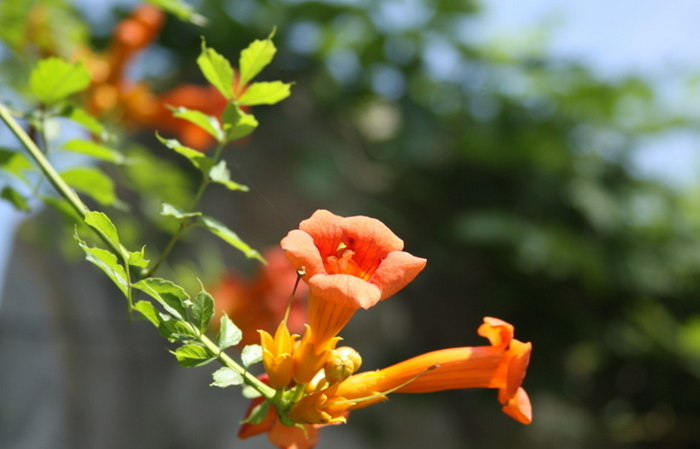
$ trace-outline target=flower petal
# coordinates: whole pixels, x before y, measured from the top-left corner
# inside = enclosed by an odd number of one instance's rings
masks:
[[[380,300],[384,300],[395,294],[409,283],[420,273],[427,263],[426,259],[416,257],[406,252],[400,251],[395,251],[388,254],[370,278],[369,283],[377,285],[381,291],[381,296]]]
[[[306,273],[302,278],[307,282],[314,275],[326,272],[321,255],[313,236],[303,231],[297,230],[291,230],[288,234],[281,242],[281,246],[286,252],[287,257],[295,268],[298,270],[304,267]]]
[[[309,234],[320,252],[320,257],[325,260],[328,256],[335,255],[340,244],[343,243],[343,232],[341,229],[340,224],[342,217],[336,215],[326,210],[317,210],[310,218],[301,222],[299,226],[299,230]]]
[[[399,238],[385,225],[380,221],[376,219],[364,216],[354,216],[341,219],[339,224],[345,238],[344,243],[356,253],[353,258],[363,272],[372,274],[389,253],[402,250],[404,246],[403,241]]]
[[[378,286],[351,275],[341,274],[326,275],[328,274],[318,274],[310,278],[308,282],[311,294],[322,297],[324,300],[333,302],[342,306],[356,309],[361,307],[366,309],[375,305],[380,300],[382,295]]]
[[[522,387],[517,390],[515,395],[509,400],[507,404],[503,406],[502,411],[522,424],[530,424],[532,421],[532,409],[529,397]]]

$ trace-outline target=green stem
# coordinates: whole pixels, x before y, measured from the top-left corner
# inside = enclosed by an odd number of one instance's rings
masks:
[[[274,399],[276,396],[276,390],[265,384],[237,363],[212,341],[205,335],[200,335],[200,342],[206,346],[211,352],[218,355],[218,359],[223,365],[236,371],[243,376],[245,383],[256,389],[264,397],[275,404]]]

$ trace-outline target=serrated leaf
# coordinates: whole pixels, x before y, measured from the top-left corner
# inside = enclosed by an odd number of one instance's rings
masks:
[[[247,186],[234,182],[230,180],[230,172],[227,167],[226,160],[222,160],[212,168],[209,173],[209,176],[212,181],[223,185],[229,189],[234,191],[238,190],[243,191],[248,191],[249,189]]]
[[[27,180],[22,172],[31,169],[33,166],[31,162],[23,153],[2,149],[0,149],[0,169],[4,170],[12,174],[18,178],[26,182]]]
[[[156,135],[157,139],[167,147],[187,158],[194,166],[206,173],[213,165],[213,160],[212,160],[204,154],[191,148],[185,146],[175,139],[168,139],[162,138],[157,132]]]
[[[271,62],[276,52],[276,47],[270,38],[263,40],[256,40],[250,44],[247,48],[242,51],[239,60],[240,78],[239,86],[245,85],[261,71],[265,67]]]
[[[143,268],[147,267],[150,261],[145,258],[145,246],[139,251],[129,251],[128,256],[128,263],[130,266],[134,266],[138,267]]]
[[[264,421],[267,416],[269,412],[270,402],[265,400],[253,408],[246,419],[241,422],[256,425],[254,424],[259,424]]]
[[[183,107],[172,108],[173,117],[188,121],[207,131],[210,135],[220,142],[224,140],[224,134],[220,124],[217,118],[206,114],[200,111],[188,109]]]
[[[230,63],[226,58],[211,48],[207,48],[203,40],[201,53],[197,60],[197,64],[207,80],[228,100],[233,99],[233,89],[234,73]]]
[[[252,248],[238,237],[238,235],[220,222],[209,216],[202,215],[197,218],[196,224],[203,226],[219,237],[223,240],[239,250],[248,258],[254,258],[266,263],[264,258],[260,254],[260,253]]]
[[[186,308],[189,303],[189,297],[183,288],[170,281],[160,278],[145,278],[132,286],[146,293],[158,301],[165,309],[169,313],[174,317],[181,320],[186,316]]]
[[[251,84],[238,99],[238,104],[246,106],[251,106],[265,104],[270,105],[278,103],[290,95],[291,84],[278,81],[272,82],[260,82]]]
[[[29,85],[30,91],[43,103],[49,105],[63,99],[88,87],[90,83],[90,75],[85,65],[81,62],[72,64],[55,57],[40,60],[30,74]]]
[[[142,300],[138,302],[132,307],[139,312],[149,321],[157,328],[161,325],[162,321],[157,311],[154,306],[151,302]]]
[[[214,381],[210,386],[214,386],[224,388],[235,385],[241,385],[244,381],[243,376],[239,373],[231,368],[226,367],[222,367],[213,373],[213,377]]]
[[[217,336],[217,345],[223,350],[229,347],[237,345],[242,340],[242,332],[226,315],[222,315],[220,322],[220,330]]]
[[[104,139],[107,134],[103,125],[98,120],[83,109],[70,104],[60,112],[60,115],[69,119],[83,126],[93,134],[99,136]]]
[[[187,21],[199,26],[206,26],[208,21],[205,17],[195,12],[194,8],[188,4],[180,0],[146,0],[150,3],[155,5],[179,18],[180,20]]]
[[[199,336],[189,324],[166,315],[158,329],[161,336],[171,341],[179,341],[184,343],[193,341]]]
[[[107,215],[101,212],[96,212],[94,211],[85,213],[85,223],[93,228],[102,232],[106,238],[108,238],[115,247],[119,247],[120,243],[116,227],[107,216]]]
[[[184,219],[199,216],[203,214],[200,212],[193,212],[187,213],[183,211],[177,207],[167,203],[163,203],[160,215],[165,216],[171,216],[180,220]]]
[[[209,323],[214,316],[214,300],[210,294],[202,290],[193,300],[192,312],[193,324],[203,333],[208,327]]]
[[[66,183],[74,189],[91,197],[102,205],[113,205],[117,200],[114,183],[108,176],[98,169],[93,167],[86,168],[77,168],[66,171],[60,174]]]
[[[180,347],[173,352],[172,352],[176,357],[180,365],[184,367],[195,367],[204,365],[216,359],[209,352],[207,349],[198,345],[188,344]]]
[[[109,251],[98,248],[94,248],[88,247],[76,234],[75,237],[79,245],[86,252],[86,259],[100,268],[117,286],[125,296],[128,296],[128,283],[126,274],[123,266],[118,263],[115,255]]]
[[[244,347],[241,353],[241,359],[243,366],[247,368],[250,366],[263,360],[263,351],[261,346],[257,344],[252,344]]]
[[[257,390],[253,387],[249,385],[246,385],[242,388],[241,392],[242,396],[248,399],[252,399],[257,398],[262,396],[262,394]]]
[[[103,145],[97,143],[78,139],[74,139],[64,144],[62,148],[69,151],[87,155],[95,158],[101,160],[117,164],[122,164],[125,160],[123,155],[117,151]]]
[[[23,196],[17,191],[9,186],[5,186],[0,193],[0,197],[6,200],[15,206],[16,210],[25,211],[25,212],[30,211],[30,208],[27,199]]]

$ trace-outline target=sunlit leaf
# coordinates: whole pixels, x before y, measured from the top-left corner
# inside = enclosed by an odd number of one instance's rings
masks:
[[[180,0],[145,0],[155,5],[172,14],[179,18],[180,20],[187,21],[199,26],[203,26],[207,25],[208,20],[203,16],[195,12],[194,8],[188,4]]]
[[[158,328],[160,335],[171,341],[179,341],[185,343],[190,342],[198,338],[198,333],[187,323],[175,318],[165,315],[161,315],[162,320],[161,324]]]
[[[230,180],[230,172],[227,167],[226,161],[222,160],[217,164],[210,170],[209,175],[211,181],[221,184],[225,186],[230,190],[234,190],[248,191],[249,189],[247,186],[236,183]]]
[[[193,300],[192,312],[193,324],[203,333],[208,327],[209,323],[214,316],[214,300],[210,294],[204,291],[197,294]]]
[[[149,260],[145,259],[145,246],[139,251],[129,251],[128,263],[130,266],[134,266],[138,267],[143,268],[147,267],[149,263]]]
[[[274,33],[274,30],[269,38],[264,40],[256,40],[250,44],[247,48],[242,51],[239,60],[240,78],[239,86],[245,85],[261,71],[265,67],[271,62],[276,52],[276,48],[271,39]]]
[[[227,367],[223,367],[213,373],[213,377],[214,381],[210,386],[214,386],[224,388],[235,385],[241,385],[244,381],[242,375],[236,371]]]
[[[249,385],[245,385],[242,389],[241,391],[241,395],[246,398],[248,399],[252,399],[263,396],[262,395],[258,390],[257,390],[253,387]]]
[[[27,180],[23,173],[23,172],[32,168],[33,166],[30,160],[22,153],[15,151],[0,149],[0,169],[7,171],[20,179],[26,182]]]
[[[237,105],[230,103],[226,107],[222,115],[222,118],[224,122],[224,129],[226,133],[226,141],[231,141],[239,139],[248,135],[256,129],[259,124],[253,115],[243,112]]]
[[[238,235],[220,222],[209,216],[201,215],[203,216],[197,217],[196,223],[210,230],[214,234],[241,251],[248,258],[254,258],[260,260],[261,262],[265,262],[260,253],[252,248],[238,237]]]
[[[87,69],[83,63],[79,62],[72,64],[55,57],[40,60],[30,75],[29,84],[30,90],[43,104],[51,104],[63,99],[88,87],[90,83],[90,75]]]
[[[186,308],[189,303],[189,297],[183,288],[170,281],[159,278],[145,278],[132,286],[146,293],[158,301],[165,309],[169,313],[174,317],[182,320],[186,315]]]
[[[83,126],[95,135],[101,136],[104,139],[106,132],[104,127],[98,120],[83,109],[73,105],[67,105],[59,114]]]
[[[278,81],[272,82],[260,82],[251,84],[243,94],[238,99],[238,104],[246,106],[251,106],[265,104],[270,105],[275,104],[288,97],[290,93],[291,84]]]
[[[206,173],[213,165],[213,160],[202,153],[191,148],[185,146],[175,139],[168,139],[162,138],[157,132],[156,135],[157,139],[166,146],[185,157],[196,167]]]
[[[180,365],[184,367],[195,367],[204,365],[211,362],[215,359],[206,348],[198,345],[189,344],[180,347],[176,351],[172,352],[176,357]]]
[[[112,252],[98,248],[94,248],[88,247],[76,234],[75,237],[80,247],[85,251],[87,260],[96,265],[115,283],[125,296],[127,296],[128,286],[127,276],[123,267],[117,262],[117,258]]]
[[[173,113],[173,117],[188,121],[198,126],[203,129],[218,141],[221,142],[224,138],[224,134],[218,119],[212,116],[205,114],[201,111],[193,110],[182,107],[172,108]]]
[[[14,205],[17,210],[25,211],[29,211],[30,209],[27,199],[14,189],[9,186],[5,186],[0,193],[0,197],[8,201]]]
[[[124,156],[117,151],[103,145],[93,142],[78,139],[74,139],[65,143],[62,148],[69,151],[86,155],[105,161],[120,164],[124,162]]]
[[[107,215],[101,212],[92,211],[85,214],[85,223],[95,229],[100,231],[115,247],[119,247],[120,243],[116,227],[107,216]]]
[[[75,168],[62,173],[61,176],[67,184],[76,190],[90,196],[102,205],[113,205],[117,199],[113,181],[99,169],[91,167],[85,168]]]
[[[205,77],[225,98],[229,100],[233,98],[233,89],[234,73],[229,61],[223,56],[211,48],[207,48],[204,40],[202,43],[202,52],[196,61]]]
[[[154,306],[151,302],[142,300],[136,303],[133,308],[139,312],[147,319],[157,328],[161,325],[162,321],[157,311]]]
[[[222,350],[238,344],[242,338],[242,331],[225,315],[223,315],[220,320],[220,329],[217,338],[217,344]]]
[[[262,361],[263,357],[263,351],[261,346],[257,344],[252,344],[244,347],[241,353],[241,360],[244,367],[248,367],[254,364]]]

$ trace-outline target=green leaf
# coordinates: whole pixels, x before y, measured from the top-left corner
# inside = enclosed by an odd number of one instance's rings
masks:
[[[244,381],[243,376],[232,368],[222,367],[213,373],[213,377],[214,381],[210,386],[214,386],[224,388],[235,385],[241,385]]]
[[[77,213],[77,212],[69,202],[64,199],[57,197],[51,197],[43,196],[39,198],[45,203],[53,207],[57,210],[63,214],[69,219],[77,224],[83,225],[84,221],[83,217]]]
[[[117,200],[113,181],[99,169],[92,167],[85,168],[77,168],[61,173],[61,176],[67,184],[76,190],[85,194],[91,197],[102,205],[113,205]]]
[[[98,248],[94,248],[88,247],[76,233],[75,237],[79,245],[86,252],[86,259],[100,268],[117,286],[125,296],[128,296],[128,286],[129,286],[124,268],[117,261],[117,257],[109,251]]]
[[[14,189],[9,186],[5,186],[0,193],[0,197],[8,201],[14,205],[17,210],[25,211],[30,211],[27,199]]]
[[[222,160],[217,164],[210,170],[209,175],[211,181],[221,184],[225,186],[230,190],[248,191],[249,189],[247,186],[236,183],[230,180],[230,172],[227,167],[226,160]]]
[[[158,328],[160,335],[171,341],[190,342],[198,338],[199,336],[189,324],[177,319],[173,319],[166,315],[162,321],[161,325]]]
[[[238,98],[238,104],[247,106],[251,106],[265,104],[270,105],[278,103],[288,97],[290,93],[291,84],[278,81],[272,82],[262,82],[254,83],[248,87],[246,91]]]
[[[183,288],[169,281],[161,278],[145,278],[132,286],[146,293],[158,301],[164,308],[164,309],[174,317],[181,320],[186,316],[186,307],[190,304],[189,297]]]
[[[93,228],[102,232],[106,238],[108,238],[115,247],[119,247],[120,243],[116,227],[107,216],[107,215],[101,212],[87,212],[85,215],[85,223]]]
[[[202,51],[197,60],[197,64],[207,80],[228,100],[233,99],[233,91],[234,73],[229,61],[223,56],[213,49],[207,47],[203,39],[202,44]]]
[[[276,48],[271,39],[274,34],[274,29],[272,33],[266,40],[255,40],[245,49],[241,53],[239,61],[240,75],[241,79],[238,86],[243,86],[254,77],[265,67],[271,62],[276,52]]]
[[[136,303],[133,308],[139,312],[147,319],[157,328],[161,326],[162,321],[157,311],[154,306],[151,302],[142,300]]]
[[[257,390],[253,387],[249,385],[245,385],[242,389],[241,392],[242,396],[248,399],[252,399],[263,396],[262,395],[258,390]]]
[[[253,115],[245,113],[236,104],[229,103],[226,107],[222,115],[222,119],[224,120],[224,127],[226,134],[226,140],[227,142],[239,139],[248,135],[254,131],[258,127],[258,122]]]
[[[97,143],[78,139],[74,139],[64,144],[62,148],[69,151],[86,155],[105,161],[118,164],[122,164],[125,159],[123,155],[117,151],[103,145]]]
[[[229,347],[237,345],[242,340],[242,332],[226,315],[222,315],[220,322],[220,330],[217,336],[217,345],[223,350]]]
[[[150,261],[145,258],[145,246],[139,251],[129,251],[128,256],[128,263],[130,266],[134,266],[138,267],[143,268],[147,267]]]
[[[205,130],[220,143],[224,138],[224,134],[218,119],[212,116],[205,114],[201,111],[193,110],[182,107],[171,108],[173,112],[173,117],[182,119],[190,122]]]
[[[263,351],[261,346],[257,344],[252,344],[244,347],[241,353],[241,359],[243,366],[247,368],[253,364],[261,362],[263,359]]]
[[[68,105],[60,111],[60,115],[69,119],[83,126],[93,134],[99,136],[103,139],[107,137],[105,128],[98,120],[83,109],[73,105]]]
[[[27,180],[23,173],[23,171],[31,169],[33,166],[30,160],[22,153],[15,151],[0,149],[0,169],[7,171],[22,180],[26,182]]]
[[[248,258],[255,258],[266,264],[264,259],[259,252],[253,249],[239,238],[234,232],[220,222],[209,216],[203,215],[197,218],[196,224],[203,226],[228,243],[242,252]]]
[[[55,57],[51,57],[38,62],[30,75],[29,83],[30,91],[43,103],[49,105],[63,99],[88,87],[90,83],[90,75],[85,65],[81,62],[72,64]]]
[[[202,212],[193,212],[187,213],[183,211],[177,207],[167,203],[162,203],[162,209],[160,215],[165,216],[171,216],[181,220],[202,215]]]
[[[266,400],[256,406],[249,414],[247,418],[242,423],[255,424],[260,424],[267,417],[269,410],[270,402]]]
[[[199,26],[206,26],[208,21],[205,17],[195,12],[193,7],[186,3],[180,0],[145,0],[155,5],[179,18],[180,20],[187,21]]]
[[[203,172],[207,172],[213,165],[213,160],[208,157],[203,153],[182,145],[177,139],[163,139],[157,132],[156,135],[157,139],[167,147],[187,158],[192,164]]]
[[[184,367],[195,367],[204,365],[211,362],[215,359],[206,348],[198,345],[189,344],[179,347],[176,351],[172,352],[176,357],[180,365]]]
[[[193,324],[202,332],[206,331],[211,320],[214,316],[214,300],[210,294],[202,290],[193,300],[192,312]]]

